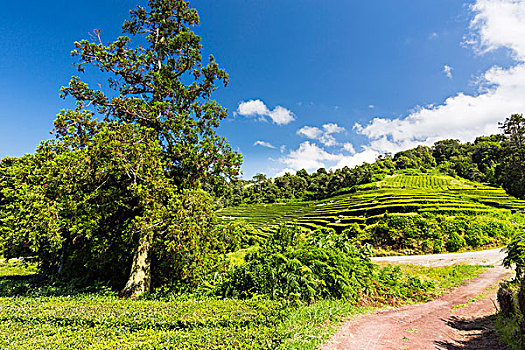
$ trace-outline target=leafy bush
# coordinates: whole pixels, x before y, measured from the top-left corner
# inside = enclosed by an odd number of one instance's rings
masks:
[[[525,278],[525,233],[521,233],[512,239],[509,245],[505,248],[507,255],[503,262],[505,267],[510,268],[514,265],[516,272],[516,278],[519,282]]]
[[[448,251],[452,252],[456,252],[457,251],[461,248],[466,245],[466,243],[465,239],[455,232],[452,232],[449,237],[449,238],[446,243],[446,247]]]
[[[468,227],[466,231],[465,238],[466,243],[471,246],[473,247],[477,247],[488,243],[491,241],[485,236],[485,232],[482,230],[483,226],[477,223],[474,223]]]
[[[436,239],[434,242],[433,249],[433,253],[438,254],[436,253],[441,253],[443,249],[443,240],[441,239]]]
[[[263,241],[265,235],[261,233],[251,225],[243,221],[231,221],[227,223],[217,225],[216,229],[219,235],[219,239],[224,246],[224,251],[228,253],[232,252],[252,246],[257,245]]]
[[[345,237],[338,235],[332,230],[319,230],[306,237],[297,227],[287,226],[281,226],[257,251],[247,256],[245,264],[231,271],[217,288],[217,293],[224,296],[235,296],[245,298],[262,294],[274,299],[282,298],[287,299],[297,299],[309,301],[320,298],[330,297],[357,300],[360,294],[365,293],[369,290],[372,282],[371,277],[374,267],[369,258],[366,248],[359,249],[349,243]]]
[[[371,263],[369,256],[369,246],[357,247],[349,243],[349,238],[353,238],[355,232],[349,230],[342,234],[336,234],[332,229],[321,229],[308,234],[302,233],[297,227],[281,226],[260,248],[245,257],[245,263],[231,270],[216,287],[215,293],[221,296],[247,298],[261,295],[274,299],[281,299],[310,301],[327,298],[346,299],[358,302],[361,298],[386,299],[408,299],[421,300],[432,285],[417,279],[407,278],[399,269],[387,267],[382,269]]]

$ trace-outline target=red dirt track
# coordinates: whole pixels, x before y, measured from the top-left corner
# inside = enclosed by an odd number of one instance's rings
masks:
[[[471,349],[481,349],[502,350],[507,348],[498,338],[493,326],[497,303],[496,298],[497,286],[501,280],[510,277],[510,270],[505,269],[501,265],[497,265],[465,285],[455,288],[450,292],[426,303],[405,306],[400,308],[383,310],[367,315],[363,315],[345,322],[337,333],[322,349],[328,350],[343,349],[359,350],[392,349],[444,349],[448,350]],[[454,309],[454,305],[466,305]]]

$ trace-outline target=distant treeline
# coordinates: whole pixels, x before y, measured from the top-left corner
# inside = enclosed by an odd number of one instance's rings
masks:
[[[346,167],[334,170],[319,169],[310,175],[304,168],[293,174],[287,173],[281,177],[269,178],[262,174],[255,175],[252,180],[241,180],[227,182],[220,178],[216,178],[204,185],[204,189],[215,195],[221,206],[233,206],[245,203],[270,203],[284,201],[320,199],[351,191],[354,186],[381,180],[385,175],[392,174],[396,171],[417,172],[426,172],[432,169],[448,175],[455,176],[503,187],[508,193],[519,198],[525,197],[525,119],[522,115],[514,114],[501,123],[502,134],[478,137],[474,142],[461,143],[459,140],[449,139],[436,142],[432,147],[422,146],[396,153],[393,157],[391,154],[380,155],[373,164],[365,163],[352,168]]]

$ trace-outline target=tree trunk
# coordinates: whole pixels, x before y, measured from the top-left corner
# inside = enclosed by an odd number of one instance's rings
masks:
[[[65,240],[61,248],[61,252],[57,274],[60,275],[61,275],[64,269],[65,262],[66,256],[65,258],[65,254],[68,244],[67,240]]]
[[[136,298],[146,292],[149,292],[151,287],[151,270],[150,243],[148,235],[140,237],[137,249],[134,255],[130,274],[127,282],[125,286],[119,294],[120,298]]]

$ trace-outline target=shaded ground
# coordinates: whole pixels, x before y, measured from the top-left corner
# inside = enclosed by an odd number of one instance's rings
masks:
[[[470,317],[452,317],[446,324],[451,327],[456,334],[456,340],[452,341],[436,341],[436,349],[457,350],[477,350],[481,349],[504,350],[510,349],[507,345],[500,340],[497,332],[494,327],[496,315],[487,316],[474,318]]]
[[[447,294],[441,296],[428,303],[411,305],[395,309],[384,310],[347,321],[322,349],[364,349],[368,350],[381,349],[455,349],[507,349],[500,341],[494,328],[494,315],[496,311],[496,299],[497,287],[502,279],[510,277],[510,272],[498,264],[467,284],[456,288]],[[465,260],[456,254],[449,254],[421,257],[390,257],[390,262],[420,264],[430,266],[450,265],[450,261],[485,264],[496,264],[503,257],[498,249],[484,252],[465,253]],[[405,258],[413,258],[409,263]]]

